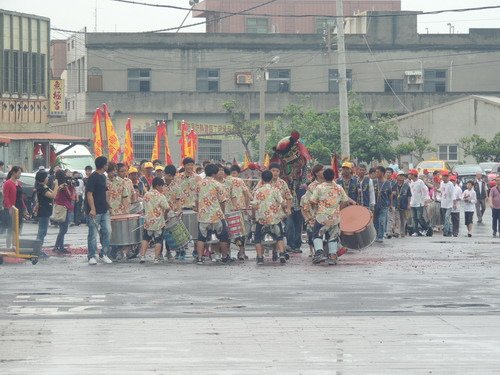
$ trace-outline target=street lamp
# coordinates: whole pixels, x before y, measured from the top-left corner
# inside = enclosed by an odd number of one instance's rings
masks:
[[[278,63],[280,59],[279,56],[274,56],[268,63],[263,66],[259,68],[260,72],[260,92],[259,97],[260,101],[259,118],[260,125],[259,126],[259,162],[261,166],[263,166],[265,157],[266,132],[265,125],[265,96],[267,76],[267,68],[272,65]]]

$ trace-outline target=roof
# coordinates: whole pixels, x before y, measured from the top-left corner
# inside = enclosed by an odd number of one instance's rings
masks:
[[[500,107],[500,98],[492,96],[473,95],[469,95],[458,99],[429,107],[424,109],[399,116],[391,120],[396,122],[418,115],[429,112],[452,105],[462,102],[471,100],[471,99],[484,102],[490,104]]]
[[[68,135],[53,133],[44,132],[22,133],[0,133],[0,143],[11,143],[11,141],[27,140],[38,141],[64,142],[77,143],[86,143],[90,139]]]

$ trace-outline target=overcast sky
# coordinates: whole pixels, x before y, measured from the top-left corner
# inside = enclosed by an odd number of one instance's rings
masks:
[[[89,31],[94,31],[95,23],[95,9],[97,4],[97,31],[119,31],[124,32],[153,30],[179,26],[186,14],[187,11],[156,8],[114,2],[109,0],[0,0],[0,8],[50,17],[52,27],[74,30],[79,30],[86,26]],[[467,33],[469,28],[500,28],[500,8],[495,10],[467,12],[461,13],[450,13],[419,17],[419,32],[440,33],[449,33],[448,23],[452,23],[455,27],[455,32],[462,33]],[[425,11],[474,7],[500,5],[500,0],[402,0],[402,10]],[[188,6],[189,0],[141,0],[145,2],[182,6]],[[204,26],[196,26],[184,29],[185,32],[204,32]],[[68,34],[53,31],[52,38],[57,39],[64,39]],[[189,16],[186,24],[199,22],[204,19],[193,19]]]

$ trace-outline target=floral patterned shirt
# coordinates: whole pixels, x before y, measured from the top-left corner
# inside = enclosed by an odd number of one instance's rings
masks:
[[[201,180],[196,187],[195,194],[190,193],[198,199],[198,222],[203,223],[216,223],[226,218],[220,204],[227,201],[227,195],[226,190],[223,185],[211,177],[207,177]]]
[[[230,176],[226,178],[225,183],[228,190],[228,200],[226,204],[226,212],[230,212],[242,210],[247,208],[247,201],[246,196],[250,197],[250,192],[245,182],[240,178]]]
[[[180,208],[194,208],[196,200],[196,195],[192,193],[195,192],[198,184],[203,179],[199,175],[195,174],[189,176],[184,173],[181,173],[178,178],[179,187],[180,193],[179,191]]]
[[[170,209],[170,206],[165,195],[161,193],[153,187],[150,191],[145,194],[143,200],[145,215],[144,229],[150,231],[160,231],[164,228],[165,224],[165,211]]]
[[[348,202],[348,198],[343,188],[339,185],[332,181],[333,182],[325,182],[318,185],[311,196],[309,202],[317,206],[316,221],[321,224],[335,225],[340,222],[340,202]]]
[[[311,206],[310,201],[312,194],[320,183],[316,180],[309,184],[306,192],[302,198],[301,201],[301,207],[304,212],[308,214],[309,217],[314,218],[315,218],[316,212],[316,207]]]
[[[271,186],[277,190],[281,195],[284,201],[292,201],[292,195],[289,188],[287,184],[283,179],[279,178],[276,181],[272,180],[270,183]],[[262,181],[259,181],[255,189],[255,191],[259,188],[263,186],[263,185]],[[280,208],[282,216],[282,217],[286,217],[286,215],[285,211],[283,207]]]
[[[107,179],[108,198],[110,209],[110,213],[113,217],[113,215],[127,214],[126,205],[126,200],[129,196],[128,190],[125,183],[125,180],[117,176],[113,180]]]
[[[178,179],[174,179],[169,185],[165,184],[164,189],[164,193],[171,208],[178,207],[179,204],[179,200],[181,193]]]
[[[274,188],[271,184],[267,183],[268,184],[263,184],[254,191],[254,195],[252,203],[255,209],[255,218],[261,225],[271,225],[279,223],[284,217],[282,206],[284,200],[278,189]]]

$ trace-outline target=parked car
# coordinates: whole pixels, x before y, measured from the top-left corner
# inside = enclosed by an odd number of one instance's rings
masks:
[[[431,174],[435,171],[442,171],[444,170],[451,171],[452,169],[449,164],[445,161],[441,160],[426,160],[428,161],[423,161],[418,164],[416,168],[418,170],[419,174],[423,174],[423,172],[426,168]]]
[[[35,176],[35,173],[21,173],[20,181],[22,182],[23,195],[28,212],[30,216],[32,216],[34,207],[35,207],[36,203]]]
[[[497,171],[500,166],[500,163],[496,162],[482,162],[484,163],[479,163],[479,164],[483,169],[486,174],[488,174],[492,172],[493,171]]]
[[[470,180],[474,180],[476,177],[476,173],[480,172],[480,173],[484,174],[484,170],[482,168],[479,164],[464,164],[460,165],[455,165],[452,171],[458,175],[458,181],[460,185],[464,188],[466,181]]]

